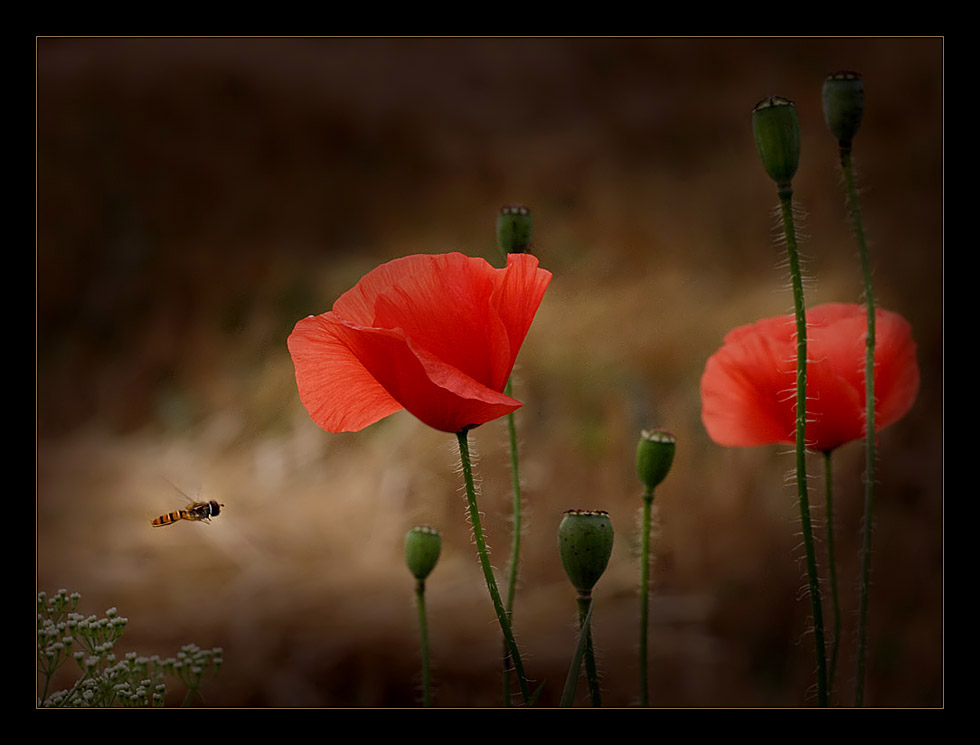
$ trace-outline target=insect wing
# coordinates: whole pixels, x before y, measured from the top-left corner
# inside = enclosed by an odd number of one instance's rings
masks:
[[[184,511],[188,515],[186,519],[197,520],[209,520],[211,513],[209,502],[196,501],[189,504]]]

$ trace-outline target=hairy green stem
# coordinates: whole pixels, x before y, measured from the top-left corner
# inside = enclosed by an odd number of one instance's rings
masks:
[[[415,587],[420,639],[422,684],[423,694],[423,707],[431,707],[431,682],[429,646],[425,597],[425,586],[424,581],[418,580]]]
[[[795,441],[796,465],[796,479],[810,595],[812,605],[817,674],[817,694],[819,706],[828,706],[826,657],[821,596],[816,561],[806,473],[806,409],[807,341],[806,318],[802,280],[792,207],[792,188],[784,184],[779,191],[779,196],[794,299],[797,341],[796,426]]]
[[[836,560],[835,553],[834,521],[833,506],[833,488],[831,459],[832,451],[824,451],[824,466],[826,526],[828,563],[831,594],[833,605],[833,619],[834,637],[832,642],[828,678],[828,698],[832,692],[835,676],[841,630],[841,623]]]
[[[511,460],[513,501],[512,512],[512,540],[510,561],[506,591],[505,609],[509,621],[513,623],[513,611],[518,573],[521,540],[522,536],[522,497],[519,472],[519,456],[514,412],[510,412],[506,417],[508,429]],[[510,705],[510,671],[511,665],[510,656],[504,641],[503,699],[505,708]],[[512,396],[512,383],[509,378],[504,392],[507,396]]]
[[[584,655],[587,681],[589,686],[590,696],[593,707],[602,707],[601,694],[591,632],[591,622],[589,615],[592,600],[591,593],[581,593],[577,595],[580,631],[585,638],[585,650]]]
[[[519,458],[515,419],[514,413],[510,412],[507,416],[511,461],[513,496],[513,529],[510,563],[507,588],[506,610],[509,616],[512,614],[516,590],[522,532],[522,497],[519,470]],[[505,395],[511,396],[511,382],[508,381],[505,391]]]
[[[513,635],[507,612],[503,606],[490,562],[477,501],[470,456],[467,430],[457,433],[468,507],[479,558],[489,593],[515,670],[517,675],[525,705],[529,703],[530,693],[519,650]]]
[[[840,146],[840,157],[847,190],[847,202],[853,228],[858,245],[864,282],[864,292],[867,311],[867,330],[865,348],[865,397],[866,403],[865,426],[866,453],[865,474],[865,500],[863,522],[863,538],[861,554],[861,575],[859,583],[859,601],[855,696],[855,707],[863,706],[866,654],[867,622],[870,588],[873,520],[876,480],[876,420],[874,374],[874,362],[876,339],[876,312],[871,268],[851,159],[850,146]]]
[[[580,631],[578,641],[563,688],[559,706],[564,709],[573,706],[576,689],[586,645],[586,638]],[[585,627],[590,625],[593,606],[590,602],[583,621],[580,613],[580,628],[584,623]]]
[[[653,492],[649,487],[645,487],[643,495],[643,503],[641,543],[640,632],[639,650],[640,684],[640,706],[645,707],[649,706],[648,677],[648,625],[650,569],[650,539]]]

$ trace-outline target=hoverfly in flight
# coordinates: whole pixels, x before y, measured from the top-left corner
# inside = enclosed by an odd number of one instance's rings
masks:
[[[162,515],[152,521],[152,527],[159,527],[173,524],[181,520],[210,522],[211,517],[217,516],[224,505],[213,499],[207,502],[201,501],[190,502],[185,508]]]

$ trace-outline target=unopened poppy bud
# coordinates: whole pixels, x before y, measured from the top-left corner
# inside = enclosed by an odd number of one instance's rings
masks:
[[[528,253],[532,230],[532,220],[530,210],[526,207],[514,204],[505,206],[500,209],[497,219],[497,237],[498,245],[506,254],[513,253]]]
[[[611,554],[613,543],[613,529],[607,512],[595,510],[568,510],[564,515],[559,527],[559,546],[561,558],[567,575],[580,594],[589,594],[605,570]]]
[[[753,110],[753,132],[760,157],[767,172],[780,188],[788,188],[798,168],[800,156],[800,127],[797,111],[792,101],[778,96],[770,96],[757,103]]]
[[[823,85],[822,94],[824,115],[828,127],[841,146],[849,147],[860,126],[863,116],[865,96],[863,82],[858,72],[841,71],[828,76]]]
[[[435,567],[441,552],[441,535],[439,531],[427,526],[419,526],[411,529],[406,536],[405,547],[406,562],[414,577],[419,581],[424,581]]]
[[[650,491],[660,484],[669,473],[674,457],[676,446],[676,439],[673,434],[661,428],[642,432],[638,443],[636,457],[637,473],[642,484]]]

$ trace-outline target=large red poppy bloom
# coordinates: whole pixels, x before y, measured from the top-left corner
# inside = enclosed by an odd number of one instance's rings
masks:
[[[719,444],[732,447],[795,442],[796,382],[796,338],[794,317],[790,315],[762,320],[733,330],[726,335],[722,348],[709,358],[701,382],[702,420],[710,437]],[[865,410],[865,370],[866,308],[856,304],[829,303],[807,310],[807,447],[825,452],[864,436]],[[877,309],[875,364],[876,432],[903,418],[916,399],[920,378],[909,322],[896,313]]]
[[[371,271],[335,302],[332,311],[298,321],[288,340],[301,401],[317,424],[329,432],[357,431],[403,408],[437,430],[455,433],[490,421],[521,407],[521,403],[503,393],[520,348],[552,275],[538,266],[537,258],[527,254],[510,254],[506,269],[496,269],[482,259],[455,253],[440,255],[414,255],[392,261]]]

